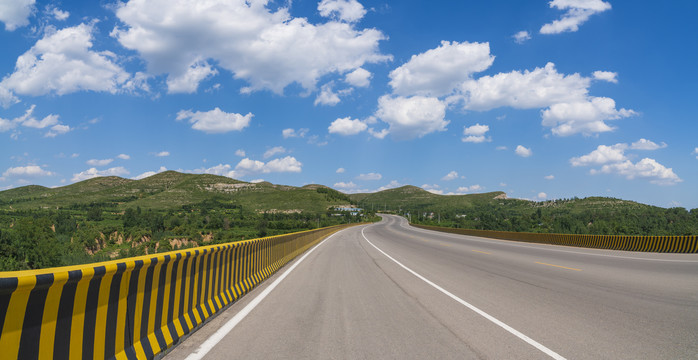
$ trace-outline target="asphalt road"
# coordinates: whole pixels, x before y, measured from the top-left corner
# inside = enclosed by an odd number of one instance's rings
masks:
[[[382,223],[351,228],[336,234],[314,250],[206,354],[206,359],[548,359],[698,359],[698,255],[638,253],[519,243],[435,232],[410,227],[403,218],[385,215]],[[200,346],[260,295],[292,265],[288,265],[175,348],[165,359],[182,359],[201,350]]]

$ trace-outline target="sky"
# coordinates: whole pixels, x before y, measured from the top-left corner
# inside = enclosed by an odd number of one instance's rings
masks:
[[[298,186],[317,182],[347,193],[370,192],[412,184],[441,195],[505,191],[509,197],[540,201],[571,197],[608,196],[664,207],[698,208],[698,121],[698,1],[682,0],[658,5],[656,1],[568,0],[418,1],[294,0],[196,0],[64,1],[0,0],[0,190],[35,184],[56,188],[101,175],[140,179],[165,170],[215,174],[252,182],[262,181]]]

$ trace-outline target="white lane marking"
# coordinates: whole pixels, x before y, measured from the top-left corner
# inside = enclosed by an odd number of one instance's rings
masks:
[[[546,354],[552,358],[558,360],[566,360],[565,358],[541,344],[499,320],[469,303],[465,301],[407,267],[395,259],[373,244],[364,234],[365,226],[361,232],[365,240],[372,246],[381,253],[404,269],[449,297],[468,308],[495,324]]]
[[[295,269],[301,262],[317,248],[338,233],[334,233],[311,249],[305,254],[270,285],[231,319],[219,329],[203,343],[199,347],[196,351],[187,356],[185,360],[200,360],[246,317],[269,293]]]
[[[544,250],[549,251],[561,252],[582,255],[605,257],[617,258],[634,260],[638,260],[662,262],[697,263],[698,263],[698,260],[657,259],[625,256],[603,254],[599,254],[548,248],[551,246],[557,246],[546,244],[531,245],[515,244],[516,240],[489,239],[485,237],[472,235],[468,235],[440,232],[436,232],[449,237],[462,239],[465,236],[478,238],[480,239],[470,239],[470,241],[474,241],[492,243],[492,241],[498,241],[500,244],[509,246]],[[423,233],[430,232],[435,232],[434,230],[428,230],[414,227],[403,222],[401,225],[404,229]],[[617,250],[595,249],[597,250],[614,251],[619,251]],[[692,255],[690,254],[676,254],[679,255]]]

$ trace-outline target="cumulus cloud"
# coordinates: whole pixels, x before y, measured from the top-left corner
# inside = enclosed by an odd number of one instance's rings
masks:
[[[93,46],[93,25],[81,24],[76,26],[62,29],[52,33],[48,33],[29,50],[18,58],[15,67],[15,71],[0,82],[0,87],[17,94],[38,96],[53,93],[60,95],[81,91],[99,91],[115,93],[132,77],[114,62],[116,55],[108,51],[99,52],[91,50]],[[10,92],[10,99],[6,93],[3,102],[5,106],[17,100]]]
[[[353,120],[348,117],[345,118],[339,118],[332,122],[328,128],[330,134],[331,133],[348,136],[351,135],[355,135],[368,129],[368,125],[364,122],[357,119],[353,119]]]
[[[0,21],[5,23],[5,31],[13,31],[19,27],[25,26],[29,24],[29,17],[34,10],[35,0],[9,0],[0,2]]]
[[[47,10],[49,10],[51,14],[55,19],[59,21],[63,21],[67,19],[69,17],[70,13],[67,11],[60,10],[59,8],[55,7],[51,7]]]
[[[104,170],[98,170],[94,167],[84,171],[73,174],[71,181],[76,182],[85,180],[97,177],[114,176],[124,176],[129,174],[129,171],[122,167],[115,167]]]
[[[343,21],[351,22],[355,22],[361,19],[366,13],[366,11],[362,5],[356,0],[322,0],[318,5],[318,10],[321,16],[336,18]]]
[[[87,161],[86,160],[86,164],[91,166],[100,167],[105,166],[109,164],[115,160],[113,159],[91,159]]]
[[[329,83],[322,86],[320,91],[315,100],[314,105],[319,105],[317,104],[324,105],[333,106],[337,104],[341,101],[337,93],[333,92],[332,88],[333,84],[332,82]]]
[[[167,168],[163,166],[162,166],[156,171],[148,171],[141,174],[137,176],[132,178],[134,180],[140,180],[157,174],[162,172],[167,171]]]
[[[392,137],[398,140],[407,140],[424,136],[432,132],[445,131],[449,121],[445,120],[446,104],[437,98],[431,97],[415,96],[407,98],[403,97],[394,97],[386,95],[379,98],[379,103],[376,116],[389,125],[388,131]]]
[[[514,41],[519,44],[522,44],[527,41],[531,39],[531,35],[528,31],[524,31],[522,30],[513,35]]]
[[[613,83],[618,83],[617,77],[617,73],[616,72],[604,71],[595,71],[591,74],[596,80],[605,81]]]
[[[653,159],[648,158],[644,158],[636,163],[632,163],[629,159],[623,162],[603,165],[600,170],[591,169],[591,174],[604,173],[615,173],[625,177],[630,180],[637,178],[649,179],[650,183],[661,185],[673,185],[683,181],[673,172],[672,168],[668,168]]]
[[[370,81],[372,76],[372,73],[362,68],[358,68],[353,71],[348,73],[345,77],[345,82],[353,86],[358,87],[367,87],[370,85]]]
[[[394,179],[387,184],[378,188],[376,191],[381,191],[396,188],[397,188],[403,185]]]
[[[298,137],[299,138],[303,138],[308,134],[309,130],[310,129],[304,128],[303,128],[296,130],[292,128],[290,128],[282,130],[282,134],[283,138],[294,138]]]
[[[562,17],[550,23],[543,25],[540,30],[540,34],[556,34],[564,32],[576,32],[581,24],[587,21],[591,15],[612,9],[610,4],[601,0],[553,0],[548,3],[551,8],[556,8],[559,10],[566,11]]]
[[[237,1],[213,0],[202,3],[194,0],[171,1],[167,0],[130,1],[117,4],[116,16],[123,23],[110,33],[126,48],[136,51],[145,60],[150,75],[167,74],[169,80],[185,76],[196,63],[204,60],[232,73],[235,78],[245,81],[250,85],[240,90],[244,93],[267,89],[279,94],[290,84],[297,83],[308,92],[313,91],[319,78],[332,73],[343,74],[359,68],[368,63],[382,62],[392,58],[379,52],[378,43],[386,37],[377,29],[357,29],[351,21],[360,19],[356,1],[324,1],[319,7],[334,19],[321,24],[312,24],[305,18],[294,18],[287,7],[280,6],[274,10],[267,8],[268,1]],[[190,87],[200,77],[191,77]],[[210,76],[212,71],[203,71],[203,75]]]
[[[482,125],[478,123],[478,124],[468,127],[464,127],[463,135],[466,135],[462,139],[463,142],[481,143],[487,141],[491,141],[491,138],[486,137],[485,135],[489,130],[489,126],[485,125]]]
[[[59,119],[59,115],[50,114],[40,120],[35,118],[33,114],[36,107],[34,104],[26,110],[25,114],[11,120],[0,118],[0,132],[4,132],[15,129],[19,125],[26,127],[37,129],[51,128],[44,136],[47,137],[54,137],[61,134],[64,134],[72,130],[68,125],[60,124]]]
[[[262,161],[245,158],[241,160],[234,168],[228,164],[222,164],[206,169],[198,169],[187,172],[214,174],[234,178],[240,178],[253,175],[272,173],[278,173],[287,172],[298,173],[302,171],[302,163],[298,161],[295,157],[285,156],[287,157],[274,159],[266,163]]]
[[[170,152],[166,151],[163,151],[156,153],[155,156],[160,157],[165,157],[170,156]]]
[[[129,160],[130,158],[130,156],[126,154],[120,154],[116,156],[118,157],[117,158],[121,159],[122,160]]]
[[[553,63],[548,63],[542,68],[536,68],[531,71],[514,71],[481,77],[476,80],[469,80],[462,83],[460,87],[460,92],[465,104],[465,109],[472,110],[484,111],[500,107],[510,107],[520,109],[545,108],[553,104],[579,101],[587,97],[590,80],[578,74],[567,75],[558,73]]]
[[[660,144],[655,143],[652,141],[642,138],[641,139],[631,144],[630,148],[636,150],[655,150],[663,148],[665,148],[668,146],[664,141]]]
[[[518,145],[515,150],[516,155],[523,157],[530,157],[532,154],[532,150],[521,145]]]
[[[613,99],[602,97],[592,97],[585,101],[553,104],[547,109],[542,112],[542,125],[552,127],[552,133],[559,136],[568,136],[573,134],[580,133],[587,135],[603,132],[612,131],[614,128],[608,125],[605,121],[618,119],[628,117],[636,114],[633,110],[623,109],[617,110]]]
[[[572,166],[596,166],[601,165],[601,168],[589,170],[591,174],[616,174],[624,176],[628,179],[642,178],[647,179],[652,183],[662,185],[672,185],[683,181],[673,172],[672,168],[668,168],[651,158],[644,158],[635,164],[625,155],[625,151],[629,149],[634,150],[645,150],[641,148],[648,145],[643,142],[639,141],[633,144],[639,143],[644,145],[639,147],[629,146],[625,143],[621,143],[610,146],[602,145],[598,146],[597,149],[586,155],[569,159]]]
[[[380,180],[382,179],[382,175],[379,173],[367,173],[365,174],[361,174],[356,177],[357,180],[370,181]]]
[[[537,194],[537,198],[543,200],[547,198],[548,197],[546,193],[544,192],[540,192]]]
[[[597,147],[597,149],[588,154],[570,159],[571,166],[584,166],[597,165],[615,162],[621,162],[626,160],[625,151],[628,147],[627,144],[620,143],[612,146],[601,145]]]
[[[183,120],[187,120],[192,125],[192,129],[202,131],[209,134],[218,133],[224,133],[232,131],[240,131],[248,126],[254,114],[250,113],[243,115],[235,113],[228,113],[223,111],[216,107],[215,109],[204,112],[199,111],[193,112],[190,110],[183,110],[179,111],[176,118],[178,121]]]
[[[246,157],[246,153],[243,149],[239,149],[235,151],[235,155],[241,157]]]
[[[333,187],[338,189],[345,190],[351,189],[355,189],[357,186],[356,184],[350,181],[351,182],[339,182],[334,184]]]
[[[218,71],[205,61],[196,60],[187,67],[185,71],[177,76],[171,76],[167,78],[168,93],[194,93],[196,92],[201,81],[216,75]]]
[[[3,173],[3,177],[8,178],[35,178],[37,177],[52,176],[56,174],[52,172],[45,170],[37,165],[27,165],[29,166],[10,167]]]
[[[336,173],[340,174],[345,173],[346,170],[343,168],[341,167],[337,169],[336,172]]]
[[[451,171],[440,180],[447,181],[449,181],[457,179],[459,176],[459,174],[455,171]]]
[[[457,192],[462,193],[466,193],[471,192],[480,191],[484,189],[481,185],[477,184],[469,186],[461,187],[460,186],[457,190]]]
[[[438,97],[449,94],[462,82],[469,79],[473,73],[484,71],[492,65],[495,56],[490,55],[489,43],[476,43],[462,42],[464,43],[442,41],[441,46],[417,55],[413,55],[410,60],[390,73],[390,84],[395,94],[404,96],[417,95]]]
[[[287,150],[283,147],[281,146],[277,146],[272,148],[271,148],[266,151],[263,156],[265,159],[268,158],[269,158],[277,154],[282,154],[286,153]]]

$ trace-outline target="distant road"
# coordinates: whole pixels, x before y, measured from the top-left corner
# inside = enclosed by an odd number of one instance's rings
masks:
[[[221,341],[211,347],[205,359],[560,359],[698,359],[698,255],[637,253],[520,243],[428,231],[411,227],[401,217],[384,215],[381,223],[342,230],[315,249],[269,293],[269,288],[291,265],[287,266],[178,346],[166,359],[183,359],[200,349],[201,344],[220,335]],[[269,295],[262,300],[228,333],[216,332],[255,300],[266,289]]]

